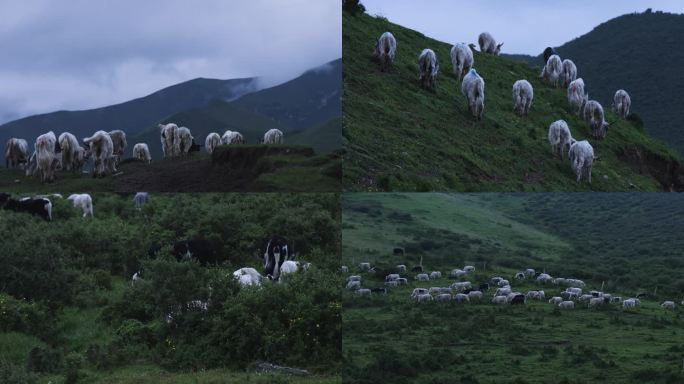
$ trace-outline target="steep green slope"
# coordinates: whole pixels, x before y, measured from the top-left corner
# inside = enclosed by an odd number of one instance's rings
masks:
[[[243,96],[235,101],[236,105],[261,115],[267,116],[277,121],[279,125],[286,126],[299,130],[322,124],[341,115],[342,59],[338,59],[306,72],[297,78],[277,86]]]
[[[257,86],[253,79],[220,80],[199,78],[168,87],[146,96],[119,104],[95,109],[79,111],[62,111],[32,116],[7,123],[0,127],[0,142],[4,143],[9,137],[21,137],[26,139],[31,145],[37,136],[50,130],[54,131],[58,136],[61,132],[68,131],[76,135],[79,139],[89,135],[98,130],[110,131],[116,129],[122,129],[130,135],[134,135],[159,120],[171,114],[184,110],[204,105],[213,99],[233,99],[246,93],[255,91]]]
[[[655,137],[666,142],[680,153],[684,153],[684,135],[682,131],[684,112],[680,107],[684,78],[679,74],[684,63],[684,53],[681,49],[679,36],[684,36],[684,15],[655,12],[624,15],[601,24],[590,32],[557,48],[557,52],[564,58],[570,58],[577,64],[579,75],[584,78],[591,96],[606,106],[611,106],[615,90],[626,89],[632,97],[632,111],[637,113],[643,118],[646,131]],[[517,56],[511,57],[529,62],[539,67],[543,61],[542,57]]]
[[[678,157],[663,144],[649,137],[638,125],[620,120],[612,125],[606,141],[590,140],[601,160],[594,165],[593,185],[576,183],[567,161],[562,162],[552,156],[546,137],[548,127],[554,120],[563,119],[569,123],[573,136],[579,139],[589,139],[588,126],[569,113],[565,92],[540,83],[539,73],[526,65],[503,58],[475,54],[475,67],[485,81],[485,116],[483,122],[476,122],[468,114],[465,100],[460,91],[460,85],[452,73],[449,55],[451,45],[428,38],[419,33],[368,15],[351,16],[344,12],[343,19],[344,97],[343,138],[348,154],[345,160],[344,183],[346,190],[405,190],[506,191],[598,191],[682,189],[684,185]],[[436,93],[421,89],[418,82],[417,55],[427,46],[435,50],[441,66]],[[398,49],[394,66],[389,73],[383,73],[371,57],[375,42],[383,31],[391,31],[397,39]],[[513,113],[511,86],[517,79],[528,79],[535,88],[535,100],[528,118],[520,118]],[[613,122],[617,116],[608,112],[607,120]]]
[[[343,265],[349,266],[351,274],[358,274],[357,263],[366,261],[375,266],[379,273],[361,273],[363,288],[384,287],[384,277],[396,264],[405,264],[410,268],[422,261],[426,271],[440,270],[445,277],[427,282],[415,282],[413,273],[405,273],[410,285],[365,298],[346,292],[343,304],[343,381],[350,383],[372,383],[384,380],[399,383],[613,383],[640,382],[671,383],[684,381],[681,366],[684,338],[681,310],[666,312],[657,305],[664,300],[680,301],[684,285],[684,254],[680,235],[684,227],[684,198],[677,194],[554,193],[532,194],[343,194]],[[580,304],[574,311],[559,311],[545,301],[532,301],[522,307],[491,305],[491,290],[482,302],[458,306],[455,302],[417,304],[408,299],[413,287],[446,287],[454,281],[445,276],[452,269],[471,264],[478,269],[466,279],[476,284],[498,275],[510,278],[514,289],[523,292],[541,287],[535,282],[513,280],[514,272],[530,267],[558,276],[584,278],[588,289],[601,289],[627,298],[648,291],[638,311],[624,311],[615,305],[592,311]],[[561,286],[542,286],[548,297],[559,293]],[[406,256],[392,256],[393,247],[404,246]]]
[[[314,148],[319,153],[328,153],[342,148],[342,141],[341,136],[342,132],[341,125],[341,118],[335,118],[321,125],[298,132],[286,138],[288,143],[310,146]]]

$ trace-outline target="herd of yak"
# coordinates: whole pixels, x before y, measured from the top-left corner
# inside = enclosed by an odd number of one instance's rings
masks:
[[[116,173],[118,164],[127,147],[126,133],[121,130],[106,132],[101,130],[82,140],[82,146],[73,134],[65,131],[57,137],[52,130],[37,137],[34,144],[34,151],[30,155],[28,141],[20,138],[11,138],[7,141],[5,152],[6,167],[11,168],[18,167],[26,170],[26,176],[38,174],[42,182],[53,182],[56,178],[56,171],[61,170],[76,172],[81,172],[86,163],[92,159],[92,173],[94,177],[100,177]],[[178,157],[200,150],[201,146],[195,143],[194,139],[189,128],[171,124],[159,124],[161,143],[164,158]],[[205,149],[210,155],[218,145],[244,144],[245,140],[240,132],[227,130],[222,136],[212,131],[205,139]],[[136,143],[133,147],[132,158],[148,163],[152,160],[147,143]],[[283,144],[283,132],[277,129],[270,129],[258,143],[269,144]]]
[[[609,125],[605,120],[603,107],[596,100],[590,100],[582,78],[577,78],[577,67],[570,59],[562,60],[553,48],[548,47],[544,52],[545,65],[540,76],[543,81],[555,87],[563,87],[567,89],[567,96],[571,111],[585,120],[589,126],[595,139],[605,139]],[[452,48],[450,53],[454,76],[461,82],[461,91],[467,102],[469,111],[477,120],[481,120],[484,114],[485,86],[484,80],[473,67],[475,44],[456,43]],[[562,161],[566,151],[577,178],[577,183],[581,181],[583,174],[591,184],[591,173],[595,156],[593,148],[587,140],[578,141],[573,138],[567,123],[563,120],[559,120],[549,125],[548,138],[554,154],[559,155]],[[436,54],[432,49],[426,48],[418,56],[420,85],[434,91],[439,70],[439,65]],[[391,32],[384,32],[377,41],[373,55],[380,63],[382,71],[388,71],[392,66],[397,50],[397,42]],[[534,96],[533,88],[529,81],[522,79],[515,82],[512,88],[514,111],[521,116],[528,115]],[[485,32],[479,35],[478,41],[481,54],[499,55],[503,43],[498,44],[491,34]],[[621,89],[615,93],[613,108],[620,117],[627,118],[632,101],[626,91]]]

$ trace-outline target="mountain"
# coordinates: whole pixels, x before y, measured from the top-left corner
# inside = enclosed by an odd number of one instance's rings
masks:
[[[300,130],[325,123],[333,118],[341,116],[342,76],[342,59],[338,59],[308,71],[297,78],[280,85],[243,96],[235,101],[235,105],[259,114],[272,118],[280,125]]]
[[[353,16],[345,12],[343,16],[344,99],[343,142],[347,150],[344,166],[344,189],[355,191],[424,191],[428,190],[477,191],[645,191],[684,190],[684,172],[679,155],[663,143],[649,136],[638,121],[618,120],[616,115],[608,111],[606,117],[612,124],[607,138],[602,141],[590,140],[600,160],[594,164],[593,185],[576,183],[569,162],[553,158],[547,139],[547,127],[559,118],[567,121],[575,138],[582,140],[591,138],[587,125],[569,112],[565,91],[540,83],[538,70],[506,58],[475,53],[475,68],[485,81],[485,109],[483,121],[477,122],[468,114],[466,102],[460,91],[460,85],[452,73],[449,53],[452,45],[429,38],[418,32],[366,14]],[[441,68],[435,92],[419,87],[417,56],[427,46],[436,52]],[[398,52],[393,68],[387,73],[381,72],[371,53],[376,40],[385,31],[391,31],[397,39]],[[521,118],[514,114],[511,87],[518,79],[526,79],[534,85],[535,97],[529,117]],[[594,89],[589,81],[590,93]]]
[[[62,111],[32,116],[9,122],[0,126],[0,142],[4,143],[9,137],[24,137],[31,143],[37,136],[50,130],[54,131],[58,136],[61,132],[68,131],[76,135],[79,139],[89,135],[98,130],[110,131],[116,129],[123,129],[129,136],[137,133],[154,123],[165,117],[180,111],[205,105],[212,99],[234,99],[247,93],[257,91],[257,82],[252,78],[227,80],[222,80],[199,78],[168,87],[146,96],[119,104],[95,109],[79,111]]]
[[[241,131],[247,143],[257,143],[266,131],[272,128],[277,128],[284,132],[286,143],[300,144],[314,147],[319,152],[328,152],[341,147],[340,137],[341,127],[339,120],[341,116],[341,60],[337,60],[311,70],[296,78],[280,85],[245,95],[234,101],[214,100],[203,106],[182,111],[161,119],[163,123],[173,122],[190,128],[197,144],[203,145],[206,137],[211,131],[221,134],[227,130]],[[162,154],[157,121],[136,135],[132,135],[128,142],[147,142],[154,158],[159,158]],[[333,123],[337,118],[338,124]]]
[[[623,89],[628,91],[632,99],[632,111],[637,113],[644,121],[646,130],[655,137],[666,142],[680,153],[684,155],[684,133],[682,129],[684,118],[684,111],[681,107],[684,84],[684,77],[680,73],[684,63],[684,53],[681,49],[681,36],[684,36],[684,15],[648,11],[644,13],[623,15],[599,25],[590,32],[555,49],[562,58],[570,58],[578,65],[578,75],[584,79],[591,97],[599,101],[606,107],[610,107],[616,90]],[[543,58],[515,55],[517,59],[541,66]]]

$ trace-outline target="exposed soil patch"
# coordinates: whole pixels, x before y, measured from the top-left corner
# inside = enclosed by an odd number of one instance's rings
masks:
[[[659,181],[664,191],[679,192],[684,192],[684,169],[680,163],[674,159],[665,158],[646,149],[640,146],[629,147],[621,148],[617,153],[619,159],[629,164],[633,169],[641,174],[647,174],[652,176]]]

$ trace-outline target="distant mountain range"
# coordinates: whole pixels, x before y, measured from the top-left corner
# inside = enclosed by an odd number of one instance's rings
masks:
[[[287,141],[290,134],[308,139],[296,144],[309,145],[320,151],[339,148],[341,143],[336,146],[328,134],[324,144],[314,135],[303,135],[307,129],[320,130],[322,126],[337,130],[339,138],[341,129],[339,124],[333,123],[341,117],[342,61],[338,59],[308,71],[302,75],[281,85],[265,89],[258,89],[258,81],[254,78],[223,80],[199,78],[171,86],[143,97],[119,104],[95,109],[79,111],[61,111],[31,116],[0,125],[0,143],[4,143],[9,137],[21,137],[32,143],[37,136],[51,130],[58,135],[62,132],[69,131],[81,139],[98,130],[122,129],[127,133],[129,146],[127,156],[136,142],[147,142],[155,159],[161,155],[159,135],[157,128],[158,123],[172,122],[189,127],[198,143],[203,145],[206,134],[213,131],[221,133],[227,129],[243,132],[249,142],[255,142],[269,128],[278,128],[285,132]]]
[[[646,130],[653,136],[666,142],[680,153],[684,155],[684,109],[681,104],[684,99],[684,77],[680,74],[684,65],[684,52],[681,48],[682,36],[684,36],[684,15],[647,11],[643,13],[624,15],[608,21],[598,26],[590,32],[555,49],[563,59],[569,58],[577,64],[579,77],[584,78],[591,98],[600,101],[605,109],[611,106],[614,93],[619,89],[625,89],[630,93],[632,100],[632,111],[638,114],[644,121]],[[537,57],[522,55],[505,55],[512,59],[527,62],[540,68],[543,62],[541,54]]]

